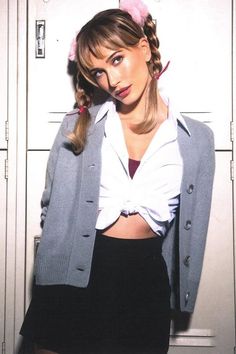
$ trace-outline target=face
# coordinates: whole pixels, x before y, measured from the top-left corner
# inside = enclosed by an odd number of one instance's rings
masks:
[[[131,105],[136,103],[143,99],[145,99],[146,89],[151,79],[147,64],[151,56],[149,45],[146,39],[142,37],[137,47],[123,48],[119,48],[115,50],[105,48],[104,46],[102,49],[103,58],[99,59],[91,55],[92,66],[90,72],[98,86],[117,100],[123,105]]]

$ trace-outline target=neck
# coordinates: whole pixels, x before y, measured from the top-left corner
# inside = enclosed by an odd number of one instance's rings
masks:
[[[145,87],[140,98],[135,102],[129,105],[122,104],[122,102],[117,102],[117,111],[120,115],[120,119],[127,121],[127,122],[132,121],[133,124],[136,124],[141,123],[145,114],[147,105],[148,103],[149,90],[150,86],[151,78],[150,76],[147,80]]]
[[[138,102],[139,103],[132,107],[124,107],[124,105],[120,106],[118,102],[117,107],[117,111],[121,120],[123,124],[130,127],[136,124],[142,123],[144,119],[146,112],[146,105],[143,99],[142,101]],[[168,112],[168,108],[167,106],[160,95],[159,90],[157,94],[158,105],[157,118],[157,122],[161,123],[167,118]]]

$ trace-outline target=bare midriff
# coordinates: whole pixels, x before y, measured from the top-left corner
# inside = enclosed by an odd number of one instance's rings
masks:
[[[104,235],[112,237],[128,239],[138,239],[151,238],[157,236],[157,234],[153,231],[145,220],[137,213],[136,214],[132,214],[127,216],[122,215],[117,219],[115,223],[110,226],[102,232]]]

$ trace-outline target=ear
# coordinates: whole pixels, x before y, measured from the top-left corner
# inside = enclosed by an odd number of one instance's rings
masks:
[[[140,40],[138,45],[139,47],[142,51],[146,62],[149,62],[151,59],[151,52],[149,43],[146,37],[142,37]]]

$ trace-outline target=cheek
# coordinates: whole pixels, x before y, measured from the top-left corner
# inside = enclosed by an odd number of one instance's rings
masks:
[[[104,90],[107,90],[108,88],[108,82],[106,76],[104,75],[103,77],[98,80],[97,79],[97,83],[98,87]]]
[[[123,67],[122,73],[128,78],[136,79],[135,78],[137,77],[138,73],[137,68],[138,70],[139,64],[140,64],[138,60],[135,59],[127,61]]]
[[[143,57],[138,52],[137,55],[134,57],[133,58],[131,62],[130,60],[130,66],[129,64],[128,72],[133,75],[136,80],[140,81],[146,80],[146,77],[148,73],[148,69],[147,64]]]

